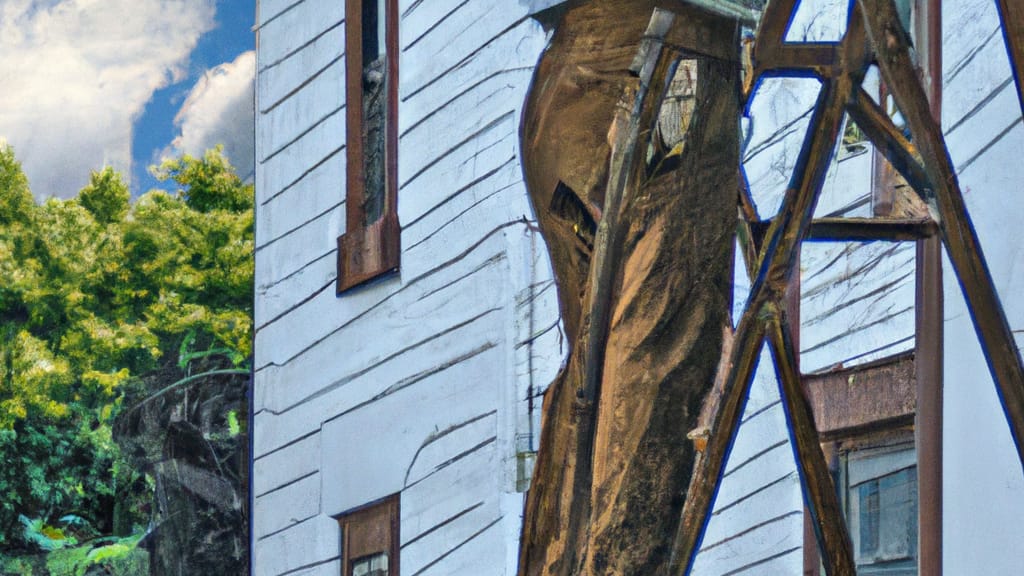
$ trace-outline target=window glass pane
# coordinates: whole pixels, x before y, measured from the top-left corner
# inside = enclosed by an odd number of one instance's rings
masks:
[[[900,575],[917,573],[917,523],[918,497],[915,454],[913,449],[890,449],[868,450],[849,453],[847,460],[847,509],[857,568],[860,575]]]
[[[368,556],[353,560],[351,572],[352,576],[388,576],[388,557],[386,553],[381,553],[370,556]]]

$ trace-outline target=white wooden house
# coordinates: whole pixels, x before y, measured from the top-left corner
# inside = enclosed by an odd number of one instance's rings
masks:
[[[257,19],[256,322],[252,497],[252,574],[262,575],[514,575],[524,499],[538,442],[542,395],[565,359],[554,281],[527,195],[520,163],[520,118],[535,68],[549,36],[541,22],[559,0],[365,0],[355,9],[353,0],[260,0]],[[909,574],[940,556],[946,575],[1018,574],[1024,533],[1024,472],[956,276],[928,239],[919,241],[804,243],[799,286],[801,367],[850,521],[856,556],[866,573]],[[1024,334],[1024,254],[1017,237],[1024,218],[1021,106],[995,0],[903,1],[918,44],[938,47],[922,57],[941,101],[942,128],[1010,327]],[[800,478],[770,356],[764,353],[692,571],[695,575],[816,573],[816,547],[807,526]],[[742,123],[746,180],[762,218],[771,217],[788,183],[820,83],[814,78],[770,78],[761,84]],[[851,128],[837,152],[815,216],[883,216],[902,196],[881,168],[881,156]],[[847,0],[804,0],[790,24],[790,41],[835,41],[845,28]],[[738,319],[750,284],[738,258],[735,299]],[[857,413],[829,412],[840,392]],[[856,396],[857,381],[876,386]],[[919,466],[921,450],[938,452]],[[380,130],[380,141],[357,135]]]

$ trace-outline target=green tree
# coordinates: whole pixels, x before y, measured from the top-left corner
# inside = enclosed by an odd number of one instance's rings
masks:
[[[147,521],[146,501],[152,488],[141,471],[133,469],[112,437],[114,419],[129,405],[189,375],[189,362],[179,363],[179,354],[213,349],[203,369],[236,368],[250,354],[252,335],[253,188],[241,181],[218,148],[196,158],[188,156],[164,162],[155,172],[176,191],[151,191],[132,204],[125,180],[111,167],[95,172],[76,198],[35,202],[12,149],[3,145],[0,150],[0,330],[0,547],[25,546],[19,515],[53,526],[67,513],[85,519],[100,533],[113,533],[116,523]],[[228,436],[228,413],[217,418]],[[124,519],[115,518],[118,502]]]

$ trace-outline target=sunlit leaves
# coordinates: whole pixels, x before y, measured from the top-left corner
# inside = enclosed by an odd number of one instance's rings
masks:
[[[217,350],[217,362],[240,371],[252,348],[253,188],[239,180],[218,149],[199,158],[187,157],[165,162],[158,172],[176,190],[150,192],[130,205],[128,189],[119,173],[107,167],[95,173],[77,198],[36,203],[11,149],[0,146],[0,463],[0,543],[10,539],[18,513],[52,523],[59,513],[75,510],[95,526],[110,531],[112,502],[139,488],[142,476],[124,463],[111,435],[111,424],[121,408],[124,392],[143,377],[176,364],[179,349],[188,337],[190,350]],[[207,357],[203,370],[215,368]]]

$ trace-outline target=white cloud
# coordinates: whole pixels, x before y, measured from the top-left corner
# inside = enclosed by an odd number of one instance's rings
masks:
[[[180,129],[180,133],[170,145],[175,151],[198,155],[218,144],[223,144],[225,153],[242,178],[251,178],[254,168],[254,120],[253,97],[255,70],[255,51],[249,51],[240,55],[232,62],[222,64],[206,72],[192,89],[175,118],[175,123]]]
[[[214,26],[215,0],[1,0],[0,7],[0,133],[14,147],[37,196],[73,196],[87,182],[89,171],[108,164],[128,174],[131,163],[132,126],[155,90],[185,78],[188,59],[200,36]]]

